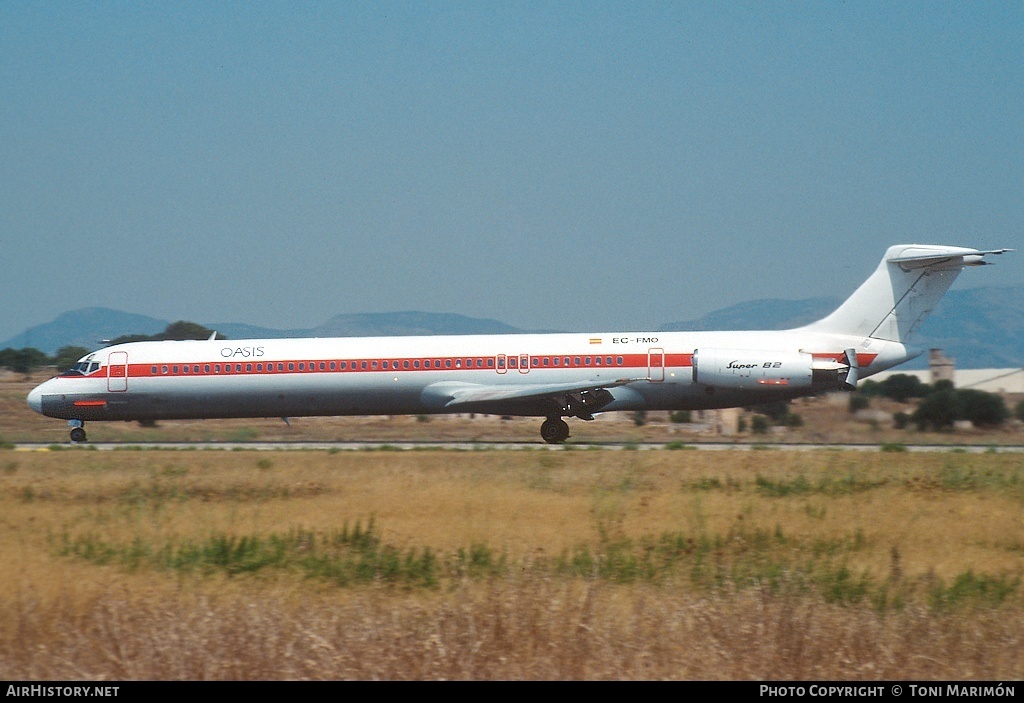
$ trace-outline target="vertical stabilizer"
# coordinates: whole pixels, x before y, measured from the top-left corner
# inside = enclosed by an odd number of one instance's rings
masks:
[[[985,255],[1003,253],[1010,250],[981,251],[969,248],[933,245],[897,245],[889,248],[875,272],[837,309],[828,316],[803,328],[804,331],[844,334],[902,343],[907,343],[965,266],[986,264]]]

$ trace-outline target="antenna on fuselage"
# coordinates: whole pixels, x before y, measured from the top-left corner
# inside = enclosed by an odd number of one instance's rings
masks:
[[[215,331],[213,331],[208,341],[215,341],[217,336],[217,332]]]

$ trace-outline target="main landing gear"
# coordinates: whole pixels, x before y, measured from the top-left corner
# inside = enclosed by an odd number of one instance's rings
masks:
[[[541,430],[541,435],[545,442],[553,444],[557,444],[564,443],[570,434],[569,428],[568,424],[559,417],[549,417],[542,423]]]
[[[84,422],[80,420],[69,420],[68,424],[70,428],[70,436],[71,442],[76,444],[81,443],[85,443],[88,441],[86,432],[84,428]]]

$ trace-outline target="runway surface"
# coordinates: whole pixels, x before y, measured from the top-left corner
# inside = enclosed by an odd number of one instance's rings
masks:
[[[553,445],[536,442],[382,442],[372,441],[344,442],[176,442],[51,444],[35,443],[15,443],[14,450],[22,451],[96,450],[100,451],[163,450],[287,451],[292,450],[319,451],[518,451],[660,450],[733,451],[810,451],[831,450],[836,451],[891,452],[1018,453],[1024,452],[1024,445],[883,444],[738,443],[569,443],[562,445]]]

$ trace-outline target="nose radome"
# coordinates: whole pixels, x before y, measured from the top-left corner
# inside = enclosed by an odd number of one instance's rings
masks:
[[[27,395],[27,402],[30,408],[37,413],[41,413],[42,401],[42,394],[41,387],[37,386]]]

